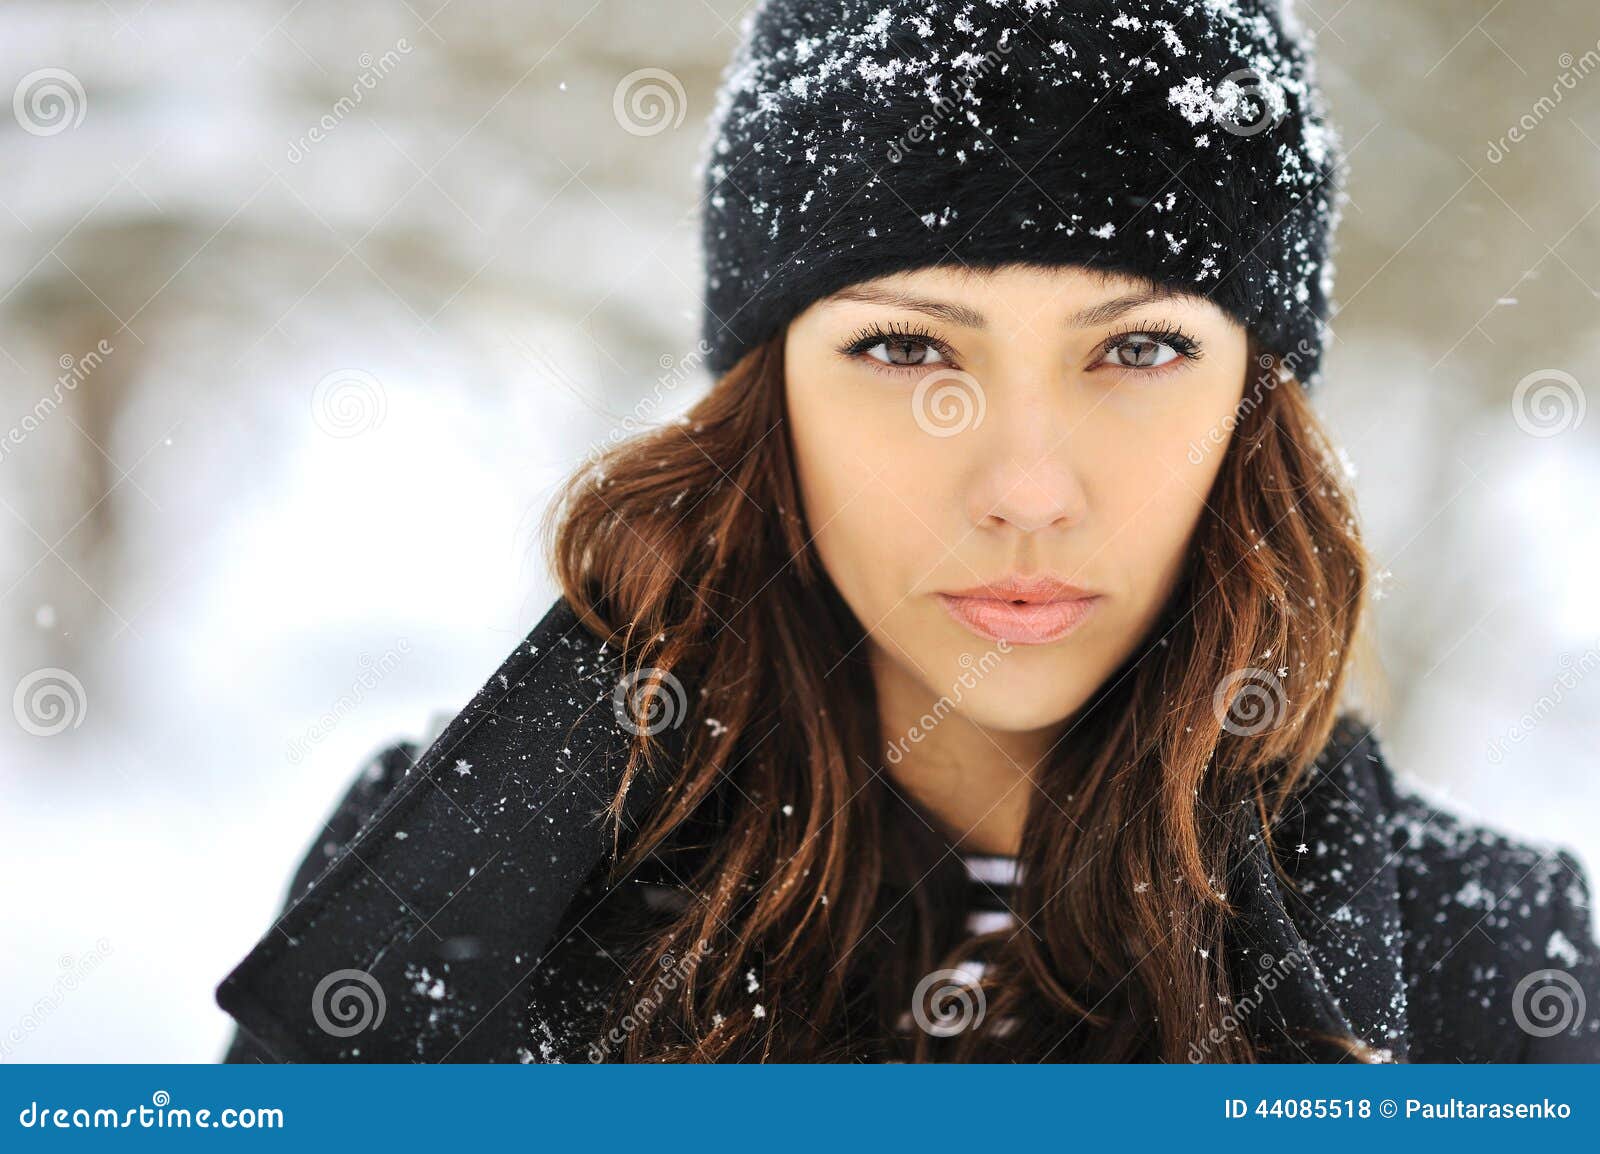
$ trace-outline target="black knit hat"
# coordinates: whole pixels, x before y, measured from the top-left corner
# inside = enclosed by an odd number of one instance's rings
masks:
[[[1208,297],[1247,328],[1306,385],[1318,378],[1331,286],[1330,238],[1341,204],[1338,140],[1324,118],[1308,55],[1281,0],[763,0],[746,16],[742,44],[726,71],[702,161],[704,172],[705,339],[712,373],[720,375],[814,301],[852,283],[917,267],[1073,264],[1138,276]]]

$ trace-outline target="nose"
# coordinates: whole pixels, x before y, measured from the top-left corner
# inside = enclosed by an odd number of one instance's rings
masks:
[[[1024,534],[1066,528],[1081,523],[1087,511],[1087,491],[1073,452],[1074,422],[1060,398],[1040,389],[1020,397],[1015,389],[993,389],[988,421],[975,430],[974,452],[976,459],[967,494],[968,515],[972,524],[983,529],[1011,529]]]

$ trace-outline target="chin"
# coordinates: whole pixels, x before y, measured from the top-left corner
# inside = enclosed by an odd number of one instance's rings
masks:
[[[1077,712],[1086,699],[1085,695],[1063,694],[1060,686],[1036,683],[1030,686],[1007,687],[998,684],[969,692],[961,704],[961,712],[974,724],[995,732],[1026,733],[1057,726]]]

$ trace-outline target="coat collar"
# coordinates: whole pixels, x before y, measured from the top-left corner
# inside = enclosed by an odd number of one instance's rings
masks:
[[[608,846],[600,815],[620,783],[630,741],[612,706],[619,682],[617,657],[587,631],[564,601],[558,602],[398,783],[341,855],[219,986],[217,1001],[277,1057],[291,1061],[479,1061],[503,1059],[516,1051],[520,989]],[[651,782],[640,780],[629,794],[629,814],[634,820],[653,798]]]
[[[631,735],[618,721],[619,664],[560,600],[429,747],[341,854],[220,985],[217,1002],[283,1061],[504,1061],[523,1043],[519,995],[562,922],[586,896],[585,882],[606,857],[608,840],[599,817],[620,783]],[[1383,781],[1369,744],[1346,726],[1313,768],[1309,786],[1273,829],[1278,856],[1294,864],[1288,887],[1275,875],[1260,824],[1254,817],[1229,880],[1240,915],[1229,938],[1235,974],[1257,976],[1236,983],[1234,1012],[1278,1061],[1326,1060],[1311,1034],[1348,1032],[1404,1058],[1405,1004],[1401,967],[1399,878],[1383,829]],[[628,823],[636,822],[660,791],[643,778],[629,790]]]
[[[1399,853],[1388,835],[1392,805],[1387,773],[1369,734],[1352,719],[1343,719],[1286,810],[1273,822],[1271,853],[1253,806],[1233,883],[1240,915],[1233,927],[1235,1009],[1248,1016],[1261,1007],[1254,1028],[1274,1061],[1339,1060],[1340,1051],[1327,1049],[1310,1039],[1313,1033],[1354,1034],[1382,1055],[1401,1062],[1407,1058],[1406,982],[1402,963],[1403,917]],[[1273,868],[1274,857],[1284,866],[1286,881]]]

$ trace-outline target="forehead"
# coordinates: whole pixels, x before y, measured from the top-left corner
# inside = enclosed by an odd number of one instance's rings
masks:
[[[1140,275],[1072,265],[1037,265],[1017,262],[989,267],[935,266],[898,272],[856,282],[829,295],[818,303],[843,308],[866,303],[938,314],[953,322],[982,328],[983,302],[998,298],[1075,315],[1084,325],[1096,324],[1095,307],[1116,304],[1121,312],[1145,302],[1212,314],[1218,319],[1232,320],[1207,296],[1164,284]]]

